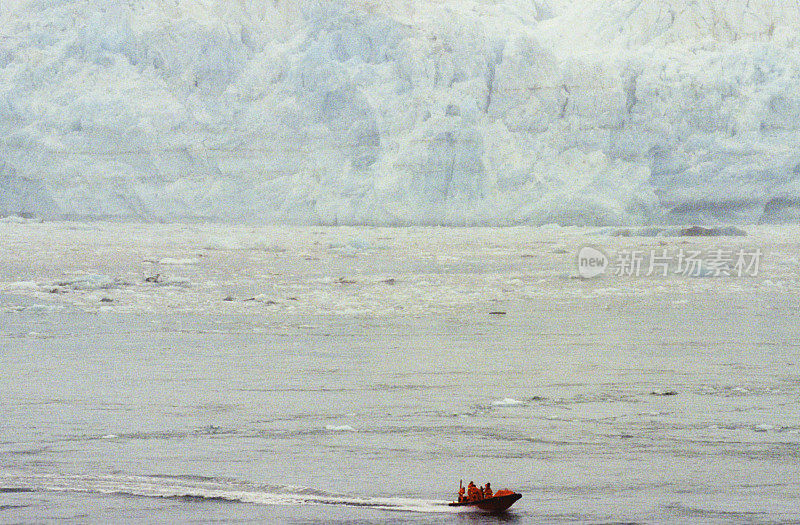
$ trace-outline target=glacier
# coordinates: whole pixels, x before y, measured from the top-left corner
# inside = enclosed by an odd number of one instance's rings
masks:
[[[142,220],[208,220],[306,224],[449,225],[489,224],[634,225],[693,222],[767,223],[800,220],[800,3],[785,0],[3,0],[0,17],[0,215],[22,214],[46,218],[112,218]]]

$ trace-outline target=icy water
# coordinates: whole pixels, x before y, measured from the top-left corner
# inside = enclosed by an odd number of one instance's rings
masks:
[[[601,231],[552,229],[229,228],[211,225],[45,224],[0,222],[0,522],[131,523],[160,522],[307,523],[772,523],[800,521],[800,352],[799,233],[792,229],[748,229],[749,236],[736,238],[612,237]],[[743,277],[646,276],[575,278],[575,253],[587,243],[609,250],[724,246],[762,249],[765,257],[757,275]],[[504,516],[485,516],[447,506],[461,478],[521,491],[525,496]]]

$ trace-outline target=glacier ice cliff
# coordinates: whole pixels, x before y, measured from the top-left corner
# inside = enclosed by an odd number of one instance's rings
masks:
[[[337,224],[519,224],[623,225],[678,222],[779,222],[800,220],[800,3],[783,0],[3,0],[0,17],[0,214],[26,213],[46,217],[116,217],[149,220],[198,219]]]

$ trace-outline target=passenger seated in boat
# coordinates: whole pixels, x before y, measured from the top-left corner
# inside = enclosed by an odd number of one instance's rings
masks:
[[[458,496],[458,502],[461,503],[465,501],[466,500],[465,493],[465,489],[462,484],[459,489]]]
[[[493,496],[493,492],[490,486],[491,485],[488,481],[483,489],[483,497],[486,498],[490,498]]]
[[[470,502],[474,501],[478,501],[482,499],[482,491],[475,485],[473,481],[470,481],[467,488],[467,497]]]

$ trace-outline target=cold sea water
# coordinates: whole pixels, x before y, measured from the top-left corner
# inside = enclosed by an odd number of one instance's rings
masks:
[[[614,237],[603,231],[572,229],[507,229],[229,228],[213,225],[150,225],[0,222],[0,521],[4,523],[409,523],[776,523],[800,521],[800,305],[797,231],[752,229],[742,238]],[[763,250],[762,268],[750,276],[607,275],[585,280],[575,275],[575,253],[586,243],[606,250],[728,246]],[[445,505],[454,498],[460,479],[519,491],[525,496],[502,516],[487,516]]]

